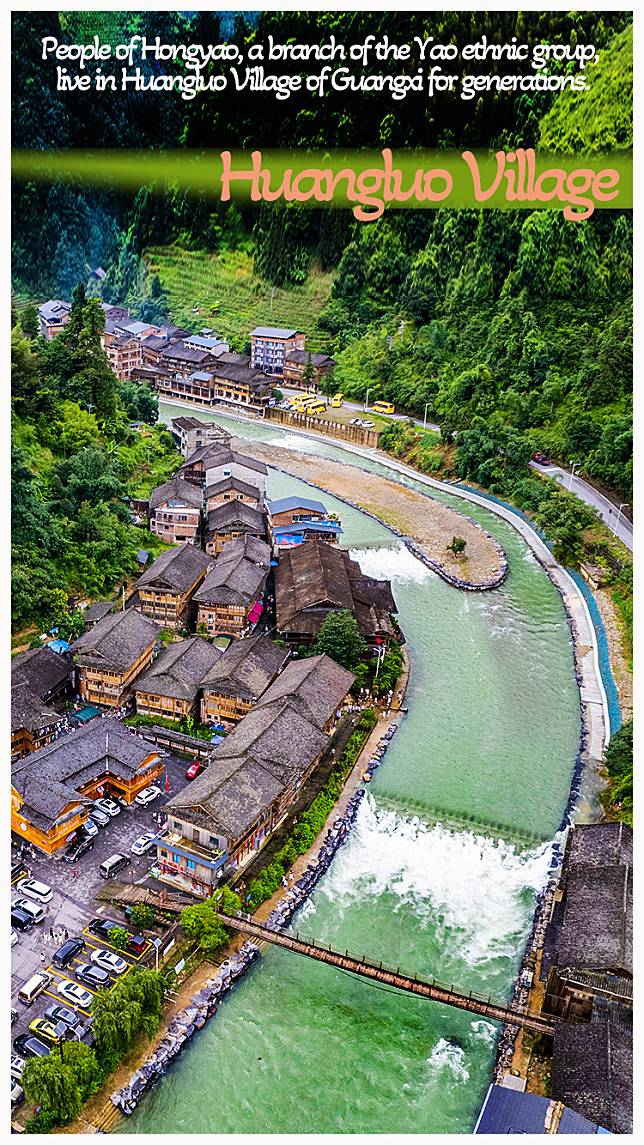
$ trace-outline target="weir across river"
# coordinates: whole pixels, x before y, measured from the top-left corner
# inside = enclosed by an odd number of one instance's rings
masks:
[[[225,925],[258,940],[277,945],[377,983],[477,1014],[485,1018],[518,1026],[536,1033],[550,1035],[554,1033],[554,1020],[549,1017],[516,1009],[475,992],[463,993],[435,980],[431,981],[405,975],[400,970],[369,962],[346,951],[342,953],[311,939],[300,938],[299,932],[294,935],[281,930],[272,929],[246,918],[217,914],[218,919]]]

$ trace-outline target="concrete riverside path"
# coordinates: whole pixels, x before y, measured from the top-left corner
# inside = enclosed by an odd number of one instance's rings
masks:
[[[273,929],[248,919],[221,914],[216,914],[222,923],[254,939],[283,947],[300,954],[376,982],[444,1004],[454,1006],[490,1019],[511,1024],[542,1034],[554,1034],[554,1020],[495,1002],[490,998],[473,992],[466,994],[433,980],[428,981],[400,973],[400,968],[396,970],[372,963],[345,952],[336,951],[326,945],[300,938],[298,931],[295,935],[277,929]]]

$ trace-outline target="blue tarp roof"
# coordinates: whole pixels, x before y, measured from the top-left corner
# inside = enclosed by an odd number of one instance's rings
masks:
[[[308,529],[314,530],[319,532],[336,533],[342,533],[342,528],[338,523],[332,522],[325,522],[312,520],[296,522],[290,525],[278,526],[274,526],[274,536],[294,534],[302,534]]]
[[[74,718],[78,720],[82,723],[88,722],[92,719],[101,714],[99,709],[92,706],[88,706],[74,713]]]
[[[546,1115],[551,1104],[551,1099],[526,1092],[518,1091],[494,1084],[490,1086],[487,1097],[474,1130],[475,1134],[546,1134]],[[569,1134],[585,1134],[597,1132],[597,1125],[571,1110],[565,1107],[557,1132]]]
[[[51,650],[60,654],[68,651],[70,647],[69,642],[59,639],[49,643],[48,646]]]

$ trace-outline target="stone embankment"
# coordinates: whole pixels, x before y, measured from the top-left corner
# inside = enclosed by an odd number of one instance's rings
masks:
[[[426,495],[392,480],[345,463],[247,439],[235,439],[234,444],[240,451],[303,481],[322,493],[328,493],[382,523],[401,539],[414,555],[452,586],[467,591],[484,591],[496,588],[506,579],[509,565],[501,545],[480,525],[464,514]],[[466,542],[465,554],[459,557],[448,548],[455,536],[462,537]]]

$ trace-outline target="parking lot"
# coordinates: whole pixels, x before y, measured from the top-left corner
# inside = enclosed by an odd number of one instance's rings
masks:
[[[127,854],[131,861],[116,877],[122,882],[141,882],[148,876],[156,858],[156,848],[139,857],[130,854],[131,844],[146,831],[158,833],[165,829],[164,802],[188,783],[185,777],[187,762],[167,755],[166,768],[170,785],[169,795],[165,795],[163,775],[158,783],[163,794],[145,808],[135,804],[119,813],[104,828],[100,826],[92,848],[72,865],[61,858],[49,858],[36,851],[36,859],[27,852],[20,861],[19,851],[13,846],[13,862],[21,861],[24,869],[12,879],[12,902],[22,895],[16,885],[26,874],[52,888],[52,899],[44,905],[45,919],[25,931],[17,931],[18,940],[12,948],[11,1005],[20,1014],[12,1029],[12,1039],[28,1030],[29,1023],[55,1001],[70,1006],[57,992],[56,983],[64,978],[76,981],[74,968],[84,962],[90,962],[92,952],[97,949],[115,950],[109,943],[88,932],[88,924],[96,917],[109,918],[123,926],[127,922],[121,908],[95,900],[96,893],[106,885],[99,873],[100,864],[116,851]],[[33,974],[44,969],[53,977],[51,985],[28,1008],[18,1001],[18,991]],[[51,966],[52,956],[67,938],[82,937],[87,947],[63,971]],[[128,970],[142,961],[147,962],[150,949],[150,941],[140,954],[116,951],[128,964]],[[136,930],[130,925],[125,927],[132,935]],[[160,827],[156,817],[162,816],[163,822]],[[95,993],[94,987],[83,987]],[[123,980],[125,973],[115,979]]]

